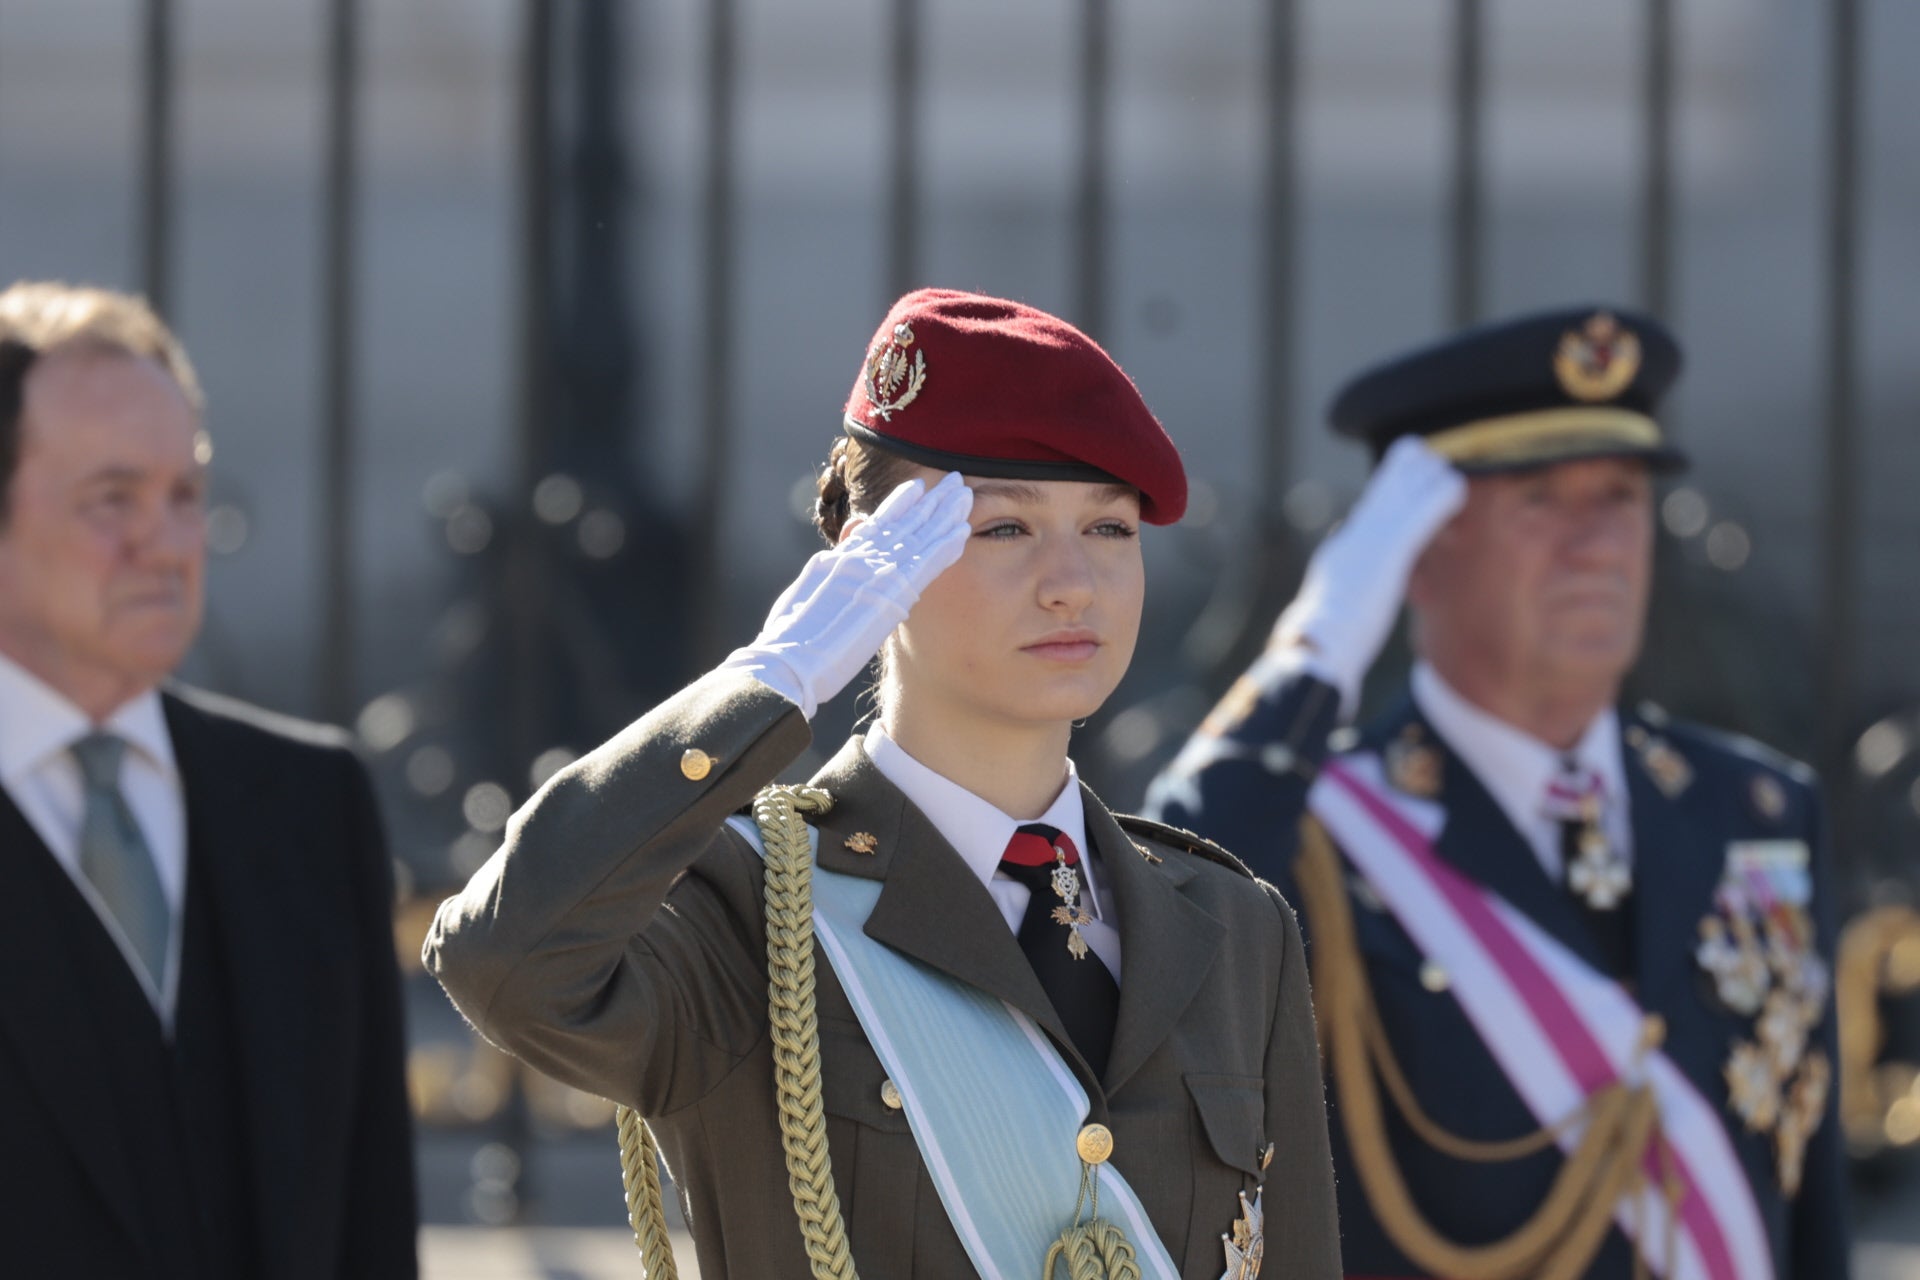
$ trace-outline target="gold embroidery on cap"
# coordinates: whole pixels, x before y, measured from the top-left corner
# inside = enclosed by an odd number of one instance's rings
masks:
[[[1598,402],[1613,399],[1632,382],[1640,367],[1642,355],[1639,340],[1631,331],[1621,327],[1611,314],[1600,312],[1589,318],[1581,330],[1564,333],[1553,360],[1555,374],[1562,388],[1574,399],[1585,402]]]
[[[924,350],[914,352],[910,364],[907,350],[915,341],[910,325],[903,323],[896,326],[890,339],[876,344],[869,354],[866,369],[866,389],[871,412],[884,420],[891,420],[892,413],[905,408],[917,397],[926,379],[927,374]]]

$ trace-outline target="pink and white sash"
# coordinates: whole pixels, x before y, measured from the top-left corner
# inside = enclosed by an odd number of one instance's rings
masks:
[[[1750,1187],[1715,1105],[1707,1101],[1663,1052],[1640,1052],[1645,1014],[1618,984],[1595,970],[1498,895],[1471,881],[1437,856],[1432,844],[1446,818],[1440,805],[1405,795],[1387,785],[1377,756],[1353,754],[1327,766],[1310,794],[1308,807],[1421,950],[1452,976],[1451,991],[1523,1101],[1543,1127],[1575,1113],[1588,1097],[1618,1080],[1651,1083],[1658,1101],[1660,1129],[1685,1192],[1674,1238],[1674,1270],[1668,1280],[1774,1280],[1768,1236]],[[1655,1271],[1666,1275],[1669,1209],[1658,1189],[1664,1171],[1650,1143],[1645,1190],[1616,1206],[1615,1220]],[[1560,1145],[1570,1151],[1582,1134],[1577,1126],[1560,1135]]]

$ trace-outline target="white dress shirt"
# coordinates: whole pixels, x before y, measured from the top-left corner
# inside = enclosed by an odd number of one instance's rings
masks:
[[[178,986],[186,884],[186,819],[184,793],[158,693],[152,690],[120,706],[98,727],[81,709],[9,658],[0,653],[0,784],[92,907],[142,983],[166,1027],[171,1027]],[[80,838],[84,812],[84,786],[81,769],[68,747],[97,728],[127,740],[120,777],[121,791],[154,859],[171,918],[166,974],[159,990],[154,990],[125,935],[80,866]]]
[[[1029,889],[997,869],[1008,845],[1018,828],[1029,823],[1012,817],[914,758],[891,739],[877,719],[864,735],[865,750],[879,771],[905,794],[961,856],[993,898],[1009,928],[1017,934],[1031,897]],[[1081,928],[1082,937],[1118,982],[1121,976],[1121,946],[1115,905],[1097,877],[1098,852],[1089,848],[1077,772],[1070,757],[1066,762],[1066,780],[1059,795],[1043,815],[1033,820],[1061,831],[1081,854],[1080,863],[1089,889],[1087,906],[1096,918]]]
[[[1598,715],[1569,754],[1560,751],[1474,705],[1449,686],[1431,666],[1422,661],[1414,666],[1410,684],[1416,704],[1437,734],[1473,773],[1533,850],[1551,882],[1564,882],[1559,824],[1545,812],[1544,801],[1550,782],[1562,772],[1562,756],[1571,755],[1579,766],[1596,771],[1603,787],[1602,828],[1611,848],[1632,863],[1632,831],[1619,721],[1612,707]]]

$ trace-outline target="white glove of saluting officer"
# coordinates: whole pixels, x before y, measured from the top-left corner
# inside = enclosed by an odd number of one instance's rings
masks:
[[[921,479],[909,480],[890,493],[869,516],[848,527],[837,545],[816,553],[775,603],[756,641],[730,655],[721,668],[745,671],[796,703],[808,719],[858,675],[908,613],[926,586],[961,557],[971,532],[968,521],[973,495],[958,473],[950,472],[929,490]]]
[[[1408,436],[1391,445],[1346,519],[1322,542],[1311,557],[1301,589],[1275,625],[1271,652],[1283,658],[1305,652],[1304,665],[1339,689],[1345,711],[1354,709],[1363,677],[1384,644],[1397,617],[1413,567],[1433,536],[1462,508],[1467,496],[1467,478],[1419,438]]]

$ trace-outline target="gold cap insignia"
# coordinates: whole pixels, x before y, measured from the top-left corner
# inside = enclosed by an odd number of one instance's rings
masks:
[[[1563,390],[1575,400],[1590,403],[1612,400],[1630,385],[1639,369],[1642,356],[1640,343],[1636,335],[1620,326],[1613,316],[1604,311],[1590,317],[1580,331],[1568,331],[1563,335],[1553,360],[1555,374]]]
[[[895,325],[891,339],[876,344],[869,353],[866,368],[866,390],[871,414],[889,422],[893,413],[906,407],[917,397],[926,379],[927,373],[924,350],[914,352],[909,363],[908,350],[916,340],[909,324]]]

